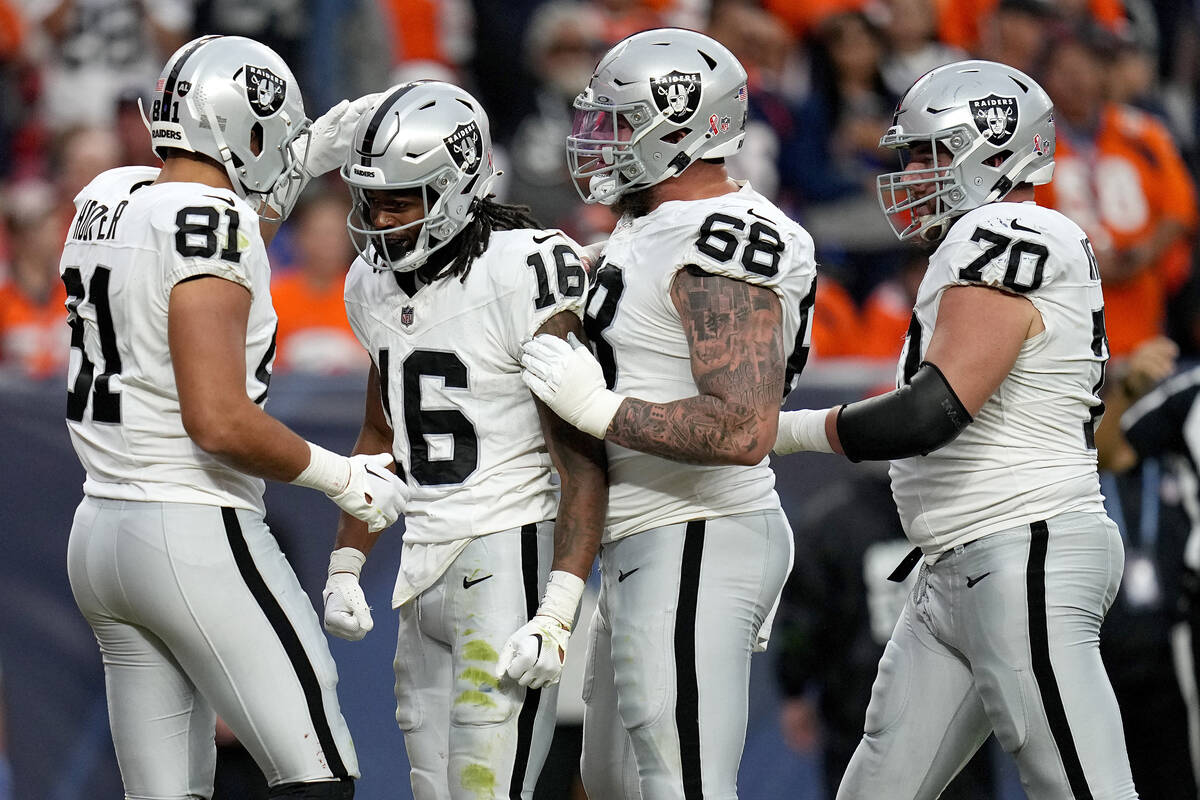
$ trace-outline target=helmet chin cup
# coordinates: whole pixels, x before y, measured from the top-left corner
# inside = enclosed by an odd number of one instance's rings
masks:
[[[589,179],[589,191],[591,196],[597,202],[604,205],[612,205],[619,197],[617,176],[611,175],[595,175]]]

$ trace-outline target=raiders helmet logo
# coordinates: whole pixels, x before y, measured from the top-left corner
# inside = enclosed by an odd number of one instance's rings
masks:
[[[444,139],[445,145],[456,165],[464,172],[469,174],[477,171],[482,160],[482,136],[475,121],[471,121],[457,127],[454,133]]]
[[[244,70],[245,82],[248,98],[251,108],[258,117],[267,117],[279,111],[283,104],[286,90],[286,82],[267,68],[247,65]]]
[[[664,76],[650,79],[652,97],[659,110],[665,114],[671,123],[682,124],[691,118],[695,113],[699,104],[701,89],[701,77],[699,73],[685,73],[673,71]]]
[[[969,101],[969,107],[974,121],[978,129],[993,146],[1001,146],[1008,142],[1013,136],[1016,130],[1018,118],[1018,107],[1016,98],[991,94],[984,98]]]

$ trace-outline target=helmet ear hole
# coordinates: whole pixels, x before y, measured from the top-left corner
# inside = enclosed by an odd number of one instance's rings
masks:
[[[1009,160],[1013,155],[1012,151],[1006,149],[994,155],[983,162],[987,166],[995,168],[999,168]]]
[[[256,156],[261,155],[263,148],[263,128],[260,122],[255,122],[250,130],[250,144],[249,142],[250,151]]]

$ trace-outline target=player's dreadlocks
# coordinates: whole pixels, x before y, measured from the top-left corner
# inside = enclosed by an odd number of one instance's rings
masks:
[[[461,281],[465,281],[475,258],[486,252],[492,231],[537,228],[543,227],[531,214],[528,206],[505,204],[492,200],[493,195],[483,198],[477,198],[472,203],[472,219],[457,236],[454,248],[448,248],[455,254],[448,264],[438,270],[431,280],[457,275]]]

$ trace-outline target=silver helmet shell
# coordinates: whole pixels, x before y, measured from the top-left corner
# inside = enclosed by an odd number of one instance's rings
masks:
[[[223,165],[235,191],[263,214],[269,206],[281,218],[289,213],[304,185],[303,160],[309,127],[297,81],[284,61],[270,48],[251,39],[235,36],[203,36],[182,46],[169,59],[158,79],[147,124],[156,154],[165,159],[167,147],[204,155]]]
[[[568,165],[584,202],[610,204],[624,194],[650,187],[685,170],[694,160],[732,156],[742,147],[747,117],[747,71],[725,47],[709,37],[691,30],[664,28],[637,33],[619,42],[600,60],[586,89],[576,98],[573,130],[567,141]]]
[[[378,268],[406,271],[415,270],[462,231],[473,217],[475,200],[487,198],[497,175],[493,163],[489,119],[481,106],[466,90],[440,81],[420,81],[391,87],[360,119],[355,131],[352,146],[341,173],[350,190],[354,204],[346,223],[358,253]],[[397,227],[378,229],[373,224],[367,192],[407,190],[419,192],[425,211],[419,220]],[[395,234],[420,226],[414,244],[407,251],[396,253]]]
[[[929,166],[923,169],[909,169],[878,175],[877,186],[881,209],[897,236],[903,240],[919,236],[928,241],[940,240],[952,219],[985,204],[1002,199],[1014,187],[1023,183],[1040,185],[1052,180],[1055,146],[1053,104],[1044,90],[1023,72],[1003,64],[972,59],[939,67],[920,78],[899,102],[892,125],[880,140],[880,147],[902,151],[902,163],[907,163],[904,152],[924,144],[920,156]]]

